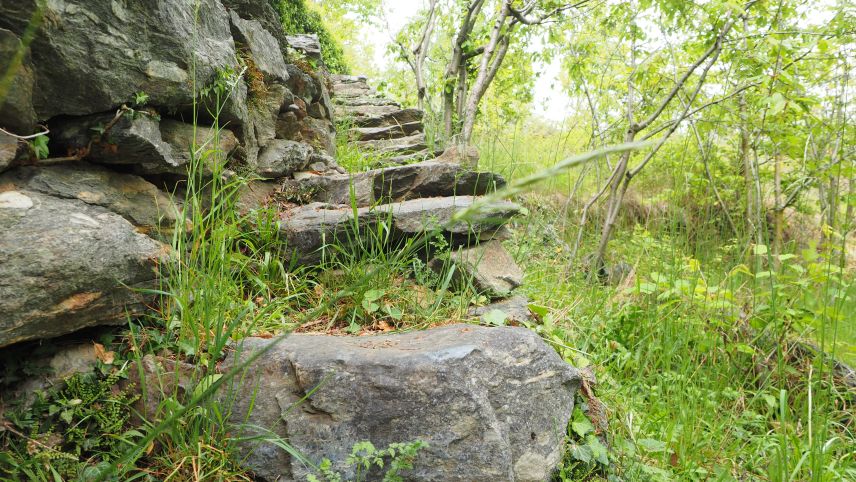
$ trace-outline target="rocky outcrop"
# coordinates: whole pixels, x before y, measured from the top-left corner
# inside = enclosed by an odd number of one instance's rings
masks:
[[[53,337],[98,324],[125,324],[129,316],[139,315],[145,308],[145,297],[134,289],[156,287],[158,282],[158,264],[166,259],[168,252],[165,246],[140,233],[124,218],[108,210],[77,199],[64,199],[29,190],[7,190],[0,193],[0,313],[0,347],[25,340]]]
[[[236,387],[222,397],[237,423],[270,429],[316,465],[323,457],[333,461],[333,468],[353,478],[352,470],[344,462],[355,443],[367,440],[380,447],[391,443],[421,440],[429,445],[420,451],[414,467],[405,480],[446,482],[547,481],[562,457],[564,436],[581,376],[533,332],[519,328],[489,328],[467,325],[455,325],[421,332],[358,338],[303,335],[292,335],[254,362]],[[262,479],[288,481],[305,480],[312,468],[293,461],[286,450],[265,442],[247,447],[247,465]],[[243,358],[266,347],[272,340],[246,339],[238,349]]]

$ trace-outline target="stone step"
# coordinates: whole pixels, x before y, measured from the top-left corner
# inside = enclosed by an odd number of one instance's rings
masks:
[[[398,165],[403,165],[435,159],[443,153],[443,150],[431,150],[429,147],[420,151],[391,157],[389,158],[383,159],[382,163],[385,165],[397,164]]]
[[[408,136],[395,139],[389,139],[354,142],[361,149],[374,151],[380,154],[386,154],[392,156],[414,153],[428,149],[425,136],[421,131]]]
[[[343,84],[361,82],[366,82],[367,77],[359,75],[359,76],[343,74],[330,74],[330,79],[333,84]]]
[[[420,198],[459,196],[479,196],[492,192],[505,185],[505,180],[499,175],[486,172],[475,172],[459,165],[427,161],[426,162],[373,170],[347,175],[317,176],[298,181],[292,180],[285,181],[282,188],[283,192],[296,192],[300,190],[311,193],[310,201],[349,205],[352,197],[359,207],[370,206],[380,203],[397,202]]]
[[[366,242],[374,241],[367,238],[367,233],[377,232],[379,222],[384,222],[391,234],[388,242],[416,237],[435,230],[448,237],[454,246],[474,244],[481,240],[491,239],[512,217],[522,212],[522,208],[517,204],[506,201],[493,202],[466,221],[450,222],[457,211],[471,206],[476,198],[469,196],[424,198],[370,207],[354,208],[348,205],[336,205],[325,203],[313,203],[295,208],[281,213],[280,234],[287,244],[288,254],[301,264],[316,264],[326,257],[339,252],[339,247],[346,247],[352,244],[358,236]],[[355,232],[355,225],[361,226],[359,233]]]
[[[343,97],[349,97],[380,96],[377,92],[366,84],[353,83],[351,84],[344,84],[334,85],[332,93],[334,97],[342,98]]]
[[[424,115],[422,111],[417,109],[401,109],[395,106],[389,105],[381,106],[340,106],[335,109],[336,115],[341,118],[348,118],[355,127],[361,127],[365,128],[374,127],[392,126],[413,123],[422,121]]]
[[[375,127],[357,127],[349,130],[349,138],[356,141],[366,141],[392,139],[399,139],[423,130],[423,125],[421,121],[415,121],[403,124]]]
[[[363,96],[361,97],[334,97],[333,100],[334,104],[352,107],[369,106],[393,106],[400,109],[400,104],[388,98],[377,96]]]

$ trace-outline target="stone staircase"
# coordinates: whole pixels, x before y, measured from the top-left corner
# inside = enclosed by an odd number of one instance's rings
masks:
[[[348,132],[349,138],[361,148],[379,154],[388,164],[403,164],[435,158],[443,152],[431,149],[427,142],[422,121],[424,113],[420,110],[411,108],[403,108],[397,103],[378,94],[376,90],[369,86],[364,76],[332,75],[330,78],[332,85],[331,93],[333,97],[335,119],[350,121],[351,127]]]
[[[518,322],[529,319],[527,301],[518,297],[511,302],[507,299],[522,282],[523,274],[499,241],[505,234],[504,225],[523,210],[511,201],[491,202],[466,222],[450,223],[456,212],[473,204],[474,200],[504,186],[506,181],[499,175],[463,165],[428,148],[422,122],[423,112],[417,109],[407,108],[381,96],[367,84],[365,77],[331,75],[330,82],[334,119],[349,119],[348,139],[362,148],[382,155],[390,166],[357,173],[332,173],[300,172],[281,179],[272,196],[288,194],[290,203],[280,210],[281,232],[292,258],[305,265],[316,264],[334,254],[337,249],[376,230],[378,223],[386,222],[390,235],[386,242],[397,243],[422,236],[429,232],[444,236],[452,247],[451,261],[457,266],[459,281],[469,281],[477,290],[500,303],[495,308],[507,313],[507,319]],[[472,316],[480,316],[495,307],[473,308]],[[439,271],[446,262],[436,259],[428,264]]]

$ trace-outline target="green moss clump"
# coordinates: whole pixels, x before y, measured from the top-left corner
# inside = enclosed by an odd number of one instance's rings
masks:
[[[319,39],[324,63],[332,73],[349,74],[350,70],[344,59],[343,51],[324,25],[319,13],[311,10],[307,7],[304,0],[269,0],[279,13],[285,34],[316,34]]]

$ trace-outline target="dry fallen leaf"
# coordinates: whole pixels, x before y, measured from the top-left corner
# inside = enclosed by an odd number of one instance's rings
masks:
[[[115,358],[115,353],[111,351],[107,351],[103,345],[98,343],[94,343],[95,354],[98,359],[102,362],[106,364],[112,364]]]

